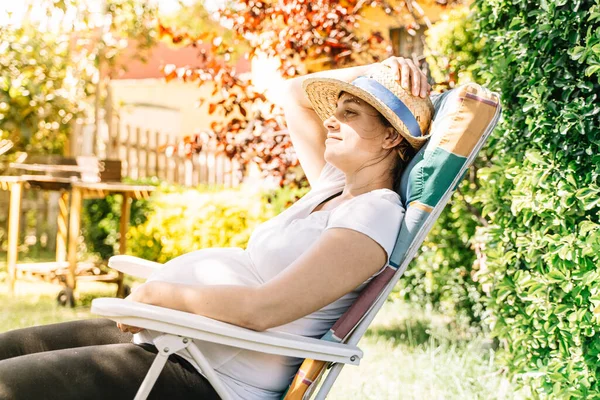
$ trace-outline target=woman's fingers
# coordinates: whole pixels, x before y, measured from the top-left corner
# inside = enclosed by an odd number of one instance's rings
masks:
[[[408,63],[411,71],[411,75],[412,91],[413,96],[419,96],[421,84],[421,72],[417,66],[411,61],[413,60],[409,60],[410,62]]]
[[[426,78],[424,76],[421,80],[420,96],[423,98],[425,98],[428,94],[430,90],[430,86],[428,83]]]
[[[131,326],[121,323],[120,324],[118,321],[117,326],[122,332],[126,333],[130,332],[129,333],[135,334],[140,332],[144,329],[142,328]]]
[[[398,62],[400,66],[400,77],[401,85],[405,90],[410,91],[410,75],[411,69],[409,65],[406,60],[401,58]]]
[[[401,85],[404,89],[410,92],[415,96],[419,96],[425,98],[431,89],[431,86],[428,84],[426,76],[411,59],[400,57],[391,57],[383,61],[383,64],[390,66],[397,75]]]

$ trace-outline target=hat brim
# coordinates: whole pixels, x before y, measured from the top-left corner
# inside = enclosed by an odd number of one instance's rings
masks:
[[[410,134],[408,129],[401,119],[380,100],[370,93],[345,81],[331,78],[308,78],[303,83],[303,87],[314,110],[323,121],[330,117],[334,114],[337,107],[337,101],[341,92],[346,92],[366,102],[372,106],[386,118],[392,125],[408,142],[414,149],[418,150],[426,143],[429,137],[425,131],[421,137],[415,137]]]

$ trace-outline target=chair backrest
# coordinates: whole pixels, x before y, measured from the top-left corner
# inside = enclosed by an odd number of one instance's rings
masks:
[[[431,97],[435,108],[429,141],[413,158],[403,173],[398,190],[406,211],[390,261],[386,268],[367,285],[354,303],[322,339],[353,344],[358,342],[393,288],[395,284],[415,255],[432,226],[500,118],[501,108],[498,95],[487,90],[476,84],[470,83]],[[285,396],[286,400],[306,398],[305,396],[324,371],[325,363],[312,360],[305,360]]]

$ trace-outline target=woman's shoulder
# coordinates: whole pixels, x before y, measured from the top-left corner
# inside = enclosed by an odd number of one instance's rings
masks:
[[[370,196],[370,199],[379,199],[388,201],[401,207],[403,206],[400,196],[397,192],[387,188],[381,188],[383,189],[378,189],[368,192],[367,195]]]
[[[398,193],[390,189],[382,188],[367,192],[355,197],[347,202],[349,205],[353,203],[355,204],[366,205],[379,208],[404,208]]]
[[[341,204],[332,211],[331,219],[335,220],[340,218],[352,220],[370,221],[377,220],[381,222],[385,220],[393,225],[403,218],[405,213],[405,209],[400,199],[400,196],[392,190],[388,189],[377,189],[357,196]]]

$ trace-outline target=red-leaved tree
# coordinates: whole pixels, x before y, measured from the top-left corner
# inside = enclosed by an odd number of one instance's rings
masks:
[[[416,1],[401,1],[393,4],[385,0],[343,0],[284,0],[272,1],[250,0],[237,0],[216,14],[221,24],[234,32],[233,38],[248,43],[250,59],[259,52],[281,60],[280,70],[283,76],[290,77],[316,69],[341,67],[376,62],[392,54],[391,45],[378,30],[360,30],[365,7],[379,7],[389,16],[398,16],[399,26],[403,20],[400,16],[412,16],[410,26],[417,26],[423,15]],[[203,85],[209,82],[215,86],[211,98],[200,101],[209,101],[209,113],[220,112],[224,117],[223,121],[212,123],[211,132],[186,137],[183,142],[188,154],[200,151],[209,138],[216,139],[219,150],[238,160],[243,169],[250,160],[257,162],[265,174],[279,177],[280,185],[290,184],[303,185],[303,177],[287,134],[281,110],[255,89],[250,79],[241,77],[229,62],[235,47],[218,32],[206,32],[193,36],[182,27],[176,29],[160,24],[160,35],[175,44],[198,47],[199,56],[197,65],[181,67],[167,65],[164,70],[167,80],[178,79]],[[460,0],[419,0],[444,6]]]

